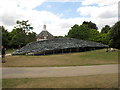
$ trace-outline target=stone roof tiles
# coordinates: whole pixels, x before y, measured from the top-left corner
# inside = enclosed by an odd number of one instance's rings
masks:
[[[91,47],[91,48],[93,47],[98,48],[96,47],[100,48],[98,47],[106,48],[104,47],[108,47],[110,46],[106,45],[103,44],[90,41],[81,40],[72,38],[55,38],[55,39],[40,41],[38,41],[32,42],[23,47],[19,50],[16,51],[11,54],[16,55],[22,54],[33,53],[38,53],[51,50],[65,49],[70,48],[79,48],[83,47],[83,48],[87,47]]]

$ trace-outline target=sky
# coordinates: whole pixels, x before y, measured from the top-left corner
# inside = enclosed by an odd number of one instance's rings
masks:
[[[43,25],[46,24],[47,28],[48,31],[55,36],[62,36],[67,35],[67,34],[72,26],[76,24],[80,25],[84,22],[82,21],[92,21],[92,22],[97,24],[99,32],[101,29],[101,28],[105,26],[105,25],[109,25],[111,26],[115,24],[118,20],[118,1],[120,0],[1,0],[0,7],[0,25],[3,25],[8,31],[12,31],[12,30],[16,25],[16,21],[19,20],[29,20],[29,22],[34,29],[32,30],[38,34],[43,30]]]

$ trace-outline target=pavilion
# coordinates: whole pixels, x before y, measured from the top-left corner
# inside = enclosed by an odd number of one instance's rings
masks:
[[[55,39],[45,40],[32,42],[28,44],[20,49],[12,53],[12,55],[44,55],[51,54],[64,53],[68,53],[77,52],[86,51],[98,49],[107,48],[110,46],[99,43],[90,41],[81,40],[72,38],[53,38]]]

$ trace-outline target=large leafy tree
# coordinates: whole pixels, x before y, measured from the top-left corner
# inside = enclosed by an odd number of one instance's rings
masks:
[[[28,22],[28,20],[26,21],[22,20],[24,21],[17,21],[16,24],[17,24],[14,28],[10,34],[11,38],[11,42],[10,45],[15,47],[20,48],[20,47],[25,45],[29,42],[30,42],[36,37],[35,34],[36,33],[31,32],[33,33],[29,32],[34,29],[33,28]]]
[[[97,31],[98,28],[96,24],[90,21],[91,22],[85,21],[82,23],[89,26],[87,27],[90,29],[96,29]]]
[[[36,33],[34,32],[29,32],[27,35],[27,43],[31,42],[36,41]]]
[[[18,48],[22,47],[21,46],[26,44],[26,38],[27,38],[26,34],[24,30],[21,29],[23,28],[15,28],[17,29],[13,29],[11,33],[10,32],[11,40],[10,45],[16,48],[20,47]]]
[[[98,41],[104,44],[109,45],[110,39],[110,31],[107,33],[100,33],[99,40]]]
[[[111,27],[108,25],[104,25],[106,26],[101,29],[101,33],[108,33],[109,30],[110,32]]]
[[[2,41],[2,45],[7,48],[9,47],[9,42],[10,38],[9,33],[4,27],[5,26],[0,26],[0,30],[2,31],[0,37]],[[1,42],[1,41],[0,40],[0,42]]]
[[[17,20],[16,22],[17,24],[15,28],[22,28],[22,31],[23,29],[26,33],[27,32],[34,29],[33,28],[28,22],[30,22],[28,20],[26,21],[22,20],[24,21],[21,21]]]
[[[68,37],[80,39],[84,40],[88,40],[89,36],[89,30],[87,25],[80,25],[80,26],[76,24],[72,27],[71,27],[70,31],[68,33]]]
[[[71,28],[68,33],[67,37],[75,38],[84,40],[95,41],[97,42],[99,39],[99,30],[98,32],[96,24],[91,22],[92,21],[88,22],[84,21],[82,25],[80,25],[80,26],[76,24],[72,27]]]
[[[110,40],[111,38],[110,43],[111,48],[112,47],[119,48],[120,50],[120,21],[119,21],[116,23],[115,24],[111,29],[110,34]]]
[[[94,29],[89,29],[89,39],[87,40],[92,41],[99,42],[100,34],[98,30]]]

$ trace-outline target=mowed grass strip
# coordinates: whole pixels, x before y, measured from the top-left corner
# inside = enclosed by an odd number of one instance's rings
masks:
[[[77,66],[90,65],[94,65],[109,64],[117,64],[118,62],[118,51],[114,52],[105,52],[105,50],[103,49],[99,50],[98,50],[83,52],[76,53],[60,54],[53,55],[37,56],[7,56],[6,59],[7,62],[3,64],[3,67],[44,67],[59,66]]]
[[[29,78],[13,79],[3,79],[2,86],[4,88],[118,88],[118,74],[104,74],[102,75],[96,75],[82,76],[66,77],[54,77],[38,78]]]

